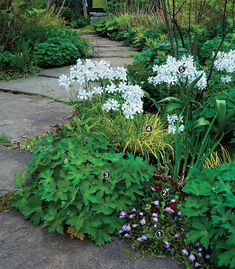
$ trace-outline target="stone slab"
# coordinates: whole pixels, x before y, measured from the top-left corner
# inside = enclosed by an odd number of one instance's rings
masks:
[[[48,97],[57,100],[65,101],[69,101],[69,94],[65,92],[62,88],[59,87],[57,78],[48,78],[35,76],[33,77],[4,82],[0,82],[0,90],[4,90],[29,94],[34,94]]]
[[[131,58],[126,58],[114,57],[110,58],[106,57],[102,57],[101,59],[100,57],[100,60],[104,60],[110,62],[111,65],[114,66],[123,66],[132,64],[133,59]],[[99,58],[96,59],[99,60]]]
[[[49,69],[42,69],[39,74],[40,77],[57,78],[62,74],[69,74],[70,66],[66,66],[68,67],[55,68]],[[93,58],[91,59],[95,61],[104,60],[110,62],[111,65],[114,66],[122,66],[127,65],[132,63],[132,58],[128,58],[112,57],[108,58],[108,57],[101,58],[97,57],[99,58]]]
[[[58,79],[62,74],[68,75],[70,70],[70,66],[67,66],[63,67],[55,68],[41,69],[38,75],[39,76],[43,76],[47,77],[56,78]]]
[[[20,173],[24,171],[31,158],[31,153],[27,151],[20,151],[11,149],[0,145],[0,196],[4,195],[6,193],[14,190],[15,188],[14,178],[16,173]]]
[[[37,96],[29,96],[21,94],[13,94],[4,92],[0,92],[0,106],[1,110],[0,117],[0,134],[3,134],[9,137],[13,140],[20,140],[26,136],[32,136],[42,134],[46,134],[51,128],[51,127],[63,122],[62,120],[64,116],[72,111],[71,107],[62,103],[56,102],[55,101]]]
[[[129,245],[123,241],[117,239],[101,248],[96,247],[93,243],[87,240],[83,241],[72,240],[66,235],[49,234],[42,228],[38,226],[34,226],[27,221],[25,221],[19,213],[15,211],[0,213],[0,261],[0,269],[87,269],[177,269],[184,268],[175,261],[169,258],[161,259],[149,258],[135,259],[129,259],[125,253],[125,250]]]

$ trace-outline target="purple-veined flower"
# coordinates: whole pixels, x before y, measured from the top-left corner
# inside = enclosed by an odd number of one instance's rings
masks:
[[[177,232],[174,236],[175,239],[179,239],[180,238],[180,234],[178,233]]]
[[[153,213],[152,215],[153,219],[154,217],[158,217],[158,213]]]
[[[136,215],[137,214],[130,214],[129,217],[130,219],[134,219]]]
[[[126,218],[128,215],[129,214],[125,211],[121,211],[119,217],[120,218]]]
[[[202,257],[203,256],[201,252],[198,252],[197,255],[198,257]]]
[[[139,215],[142,216],[145,214],[142,212],[140,212]]]
[[[189,260],[191,261],[195,261],[196,258],[194,254],[193,256],[192,252],[189,256]]]
[[[127,233],[123,236],[126,238],[130,238],[131,236],[131,235]]]
[[[144,235],[140,236],[142,237],[137,238],[138,241],[143,242],[148,240],[148,237]]]
[[[158,223],[158,217],[154,217],[153,220],[155,223]]]
[[[141,225],[145,225],[146,223],[146,219],[144,217],[140,222]]]
[[[125,232],[130,232],[131,231],[131,227],[130,224],[125,224],[124,226],[123,224],[122,231]]]
[[[205,257],[206,260],[209,260],[210,259],[210,255],[208,254],[206,254]]]
[[[171,214],[174,213],[174,209],[173,211],[170,207],[167,207],[163,210],[166,212]]]
[[[184,249],[181,250],[182,255],[188,256],[189,252],[188,254],[188,250],[184,248]]]
[[[136,208],[132,208],[131,212],[136,212],[137,211]]]
[[[139,226],[139,224],[132,224],[132,227],[135,228]]]
[[[171,247],[171,243],[166,241],[164,241],[164,246],[167,250],[168,249]]]
[[[157,200],[155,201],[153,201],[152,204],[156,205],[154,206],[159,206],[159,201]]]
[[[197,262],[196,262],[194,266],[196,268],[201,267],[201,264]]]

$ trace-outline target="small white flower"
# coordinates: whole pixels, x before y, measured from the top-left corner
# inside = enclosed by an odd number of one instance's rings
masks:
[[[118,101],[117,101],[113,99],[108,99],[104,105],[103,103],[102,109],[108,112],[112,110],[115,111],[117,111],[120,105],[119,105]]]
[[[235,72],[235,50],[231,50],[228,52],[220,52],[218,53],[214,64],[217,71],[224,71],[231,74]]]
[[[168,127],[168,132],[173,134],[177,133],[181,133],[183,132],[185,128],[183,124],[182,125],[183,121],[183,117],[181,116],[179,116],[175,114],[171,115],[167,115]]]
[[[229,83],[233,82],[232,81],[232,77],[230,76],[223,76],[222,75],[221,80],[224,84]]]
[[[156,65],[153,67],[153,71],[156,75],[149,78],[149,83],[154,85],[165,84],[169,87],[177,85],[180,85],[180,83],[184,83],[189,84],[191,83],[200,76],[202,76],[198,82],[197,81],[196,87],[200,90],[204,90],[207,86],[207,80],[205,72],[197,70],[196,65],[194,61],[192,56],[188,57],[184,56],[179,60],[171,56],[168,56],[166,63],[162,65]]]
[[[58,82],[60,87],[64,87],[66,91],[69,91],[70,83],[71,85],[70,79],[69,77],[63,74],[59,77],[59,81]]]

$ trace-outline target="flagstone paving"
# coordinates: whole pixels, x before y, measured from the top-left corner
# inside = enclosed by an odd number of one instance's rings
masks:
[[[72,108],[68,105],[62,103],[56,102],[54,100],[38,97],[40,96],[34,96],[19,94],[13,94],[2,92],[0,92],[0,106],[1,110],[0,117],[0,134],[3,134],[7,136],[12,140],[20,140],[27,135],[27,137],[41,134],[45,134],[52,128],[50,127],[63,123],[62,118],[68,113],[72,112]]]
[[[32,154],[28,151],[25,151],[13,150],[9,148],[3,147],[5,146],[0,146],[0,196],[5,194],[15,189],[14,178],[16,173],[20,173],[23,172],[31,158]],[[1,247],[0,249],[0,258],[1,256]],[[0,218],[1,220],[1,215]]]
[[[86,240],[85,241],[71,240],[67,235],[48,234],[46,230],[38,226],[34,226],[27,221],[16,211],[11,211],[0,214],[0,262],[0,269],[88,269],[178,269],[182,268],[177,262],[169,258],[162,259],[158,259],[147,257],[140,259],[129,258],[125,251],[129,245],[122,240],[116,239],[111,243],[99,248],[94,245],[92,241]]]
[[[62,74],[68,74],[70,66],[66,67],[50,69],[44,69],[36,76],[4,82],[0,82],[0,91],[2,90],[16,93],[14,92],[44,96],[57,100],[68,102],[70,98],[69,94],[62,89],[58,86],[58,77]],[[130,57],[132,51],[130,48],[122,46],[120,42],[115,41],[111,41],[107,38],[103,38],[97,35],[84,35],[83,37],[88,40],[92,43],[91,55],[93,61],[104,60],[108,61],[114,66],[120,66],[127,65],[132,63],[132,59]]]
[[[0,269],[78,269],[176,269],[185,268],[171,258],[158,259],[147,257],[139,259],[129,259],[125,251],[129,245],[122,240],[115,239],[112,243],[100,248],[96,247],[90,240],[83,241],[71,240],[67,235],[63,236],[56,234],[48,234],[46,230],[39,226],[35,226],[25,220],[19,212],[12,210],[12,211],[0,213]],[[43,70],[36,76],[29,78],[6,82],[0,82],[0,134],[4,134],[13,140],[19,140],[26,136],[29,136],[47,133],[53,125],[60,124],[63,119],[71,110],[70,106],[60,102],[56,102],[50,99],[60,100],[65,102],[69,101],[69,97],[63,90],[58,87],[58,78],[60,74],[69,72],[69,67],[58,68]],[[15,189],[14,180],[14,175],[23,171],[26,167],[32,156],[31,152],[14,150],[0,145],[0,196]],[[131,63],[131,58],[129,58],[130,50],[122,47],[120,43],[99,37],[95,35],[86,36],[86,38],[93,41],[94,60],[104,59],[109,61],[116,66],[121,66]],[[51,99],[41,97],[44,96],[51,98]]]

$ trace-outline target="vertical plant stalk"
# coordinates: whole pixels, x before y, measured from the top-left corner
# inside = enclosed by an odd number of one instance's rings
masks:
[[[221,41],[213,57],[209,73],[207,80],[207,82],[209,82],[213,73],[215,66],[215,61],[219,52],[221,48],[224,43],[225,39],[227,35],[230,31],[226,31],[226,18],[227,12],[228,0],[224,0],[223,19],[222,17],[222,34]]]
[[[166,0],[162,0],[162,4],[163,14],[165,22],[167,28],[168,36],[170,41],[171,47],[173,54],[174,57],[176,57],[176,53],[174,43],[174,38],[172,34],[170,18],[169,17],[166,5]]]

